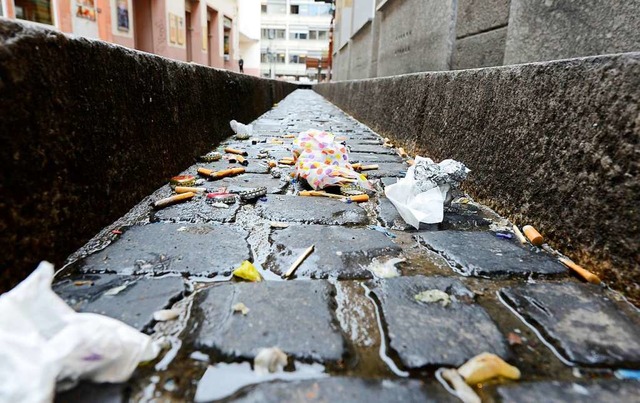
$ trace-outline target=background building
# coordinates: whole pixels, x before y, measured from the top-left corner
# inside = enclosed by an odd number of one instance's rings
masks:
[[[332,5],[311,0],[262,0],[261,7],[261,73],[263,77],[279,78],[300,81],[315,81],[318,77],[317,59],[326,61],[329,57],[329,41],[332,13]],[[320,79],[327,77],[329,70],[325,67],[320,74]]]
[[[0,11],[4,17],[23,19],[54,26],[64,32],[102,40],[174,59],[238,71],[238,61],[242,55],[245,62],[245,73],[259,75],[259,4],[257,0],[0,0]],[[238,22],[243,17],[248,19],[245,23]]]

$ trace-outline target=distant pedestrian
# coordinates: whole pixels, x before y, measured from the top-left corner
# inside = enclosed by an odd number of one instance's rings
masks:
[[[238,62],[239,66],[239,71],[242,73],[244,73],[243,66],[244,66],[244,62],[242,58],[240,58]]]

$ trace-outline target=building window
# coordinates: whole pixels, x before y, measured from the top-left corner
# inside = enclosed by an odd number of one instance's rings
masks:
[[[302,55],[290,55],[289,63],[294,64],[305,64],[306,62],[306,56]]]
[[[327,40],[328,38],[328,31],[318,31],[318,39],[321,40]]]
[[[293,14],[299,14],[300,12],[299,5],[291,5],[290,8],[290,13]]]
[[[32,21],[45,24],[53,25],[52,13],[50,0],[15,0],[15,14],[16,18]]]
[[[285,63],[285,53],[277,53],[276,56],[276,63]]]
[[[290,39],[297,39],[304,40],[308,39],[308,33],[304,32],[290,32]]]
[[[317,31],[310,31],[309,34],[309,38],[310,40],[314,40],[318,39],[317,36]]]
[[[264,39],[285,39],[286,37],[286,31],[283,29],[263,28],[261,31],[261,38]]]
[[[261,13],[265,14],[266,12],[267,14],[267,6],[266,4],[262,4],[261,7]]]

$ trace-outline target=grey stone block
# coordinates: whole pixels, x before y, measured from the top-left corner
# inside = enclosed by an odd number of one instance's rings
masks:
[[[596,0],[551,0],[545,1],[523,0],[512,0],[509,21],[509,29],[504,61],[505,64],[513,64],[571,58],[576,57],[637,51],[640,49],[640,4],[636,1],[625,1],[607,2]]]
[[[349,79],[359,79],[371,77],[372,54],[373,42],[372,23],[367,23],[357,34],[352,37],[349,46],[350,50],[349,71]]]
[[[453,56],[452,69],[456,70],[494,66],[500,66],[503,62],[507,32],[507,27],[497,29],[456,40],[455,50]]]
[[[368,221],[367,213],[364,209],[355,203],[348,204],[338,200],[322,197],[280,196],[276,195],[270,197],[266,203],[261,203],[257,205],[258,212],[265,218],[272,221],[293,222],[314,224],[337,225],[347,225],[366,224]]]
[[[249,260],[251,256],[246,239],[248,235],[244,230],[221,225],[157,223],[143,226],[135,226],[128,229],[110,246],[87,257],[78,263],[80,270],[84,272],[113,272],[126,274],[141,273],[152,273],[156,274],[171,273],[212,276],[221,273],[229,273],[245,260]]]
[[[457,5],[456,32],[456,37],[460,38],[483,32],[508,25],[509,16],[510,0],[458,0]]]
[[[181,277],[166,277],[158,279],[144,277],[124,276],[109,274],[86,274],[82,275],[75,275],[53,285],[53,290],[75,310],[79,312],[90,312],[108,316],[121,321],[141,331],[153,321],[153,312],[167,308],[182,297],[185,291],[185,286]]]
[[[553,284],[539,283],[503,289],[499,292],[507,303],[521,315],[523,319],[536,328],[554,347],[567,360],[578,365],[599,367],[608,366],[634,368],[640,366],[640,314],[633,309],[629,309],[626,315],[606,296],[598,286],[572,283]]]
[[[473,293],[457,280],[451,278],[414,276],[400,277],[366,283],[380,302],[390,347],[397,353],[404,367],[413,369],[428,366],[458,366],[474,356],[483,352],[491,352],[508,359],[509,353],[502,335],[487,313],[473,302]],[[418,293],[435,289],[445,292],[451,297],[450,305],[444,306],[439,302],[429,303],[419,302],[413,297]]]
[[[616,288],[640,298],[640,267],[637,262],[640,245],[637,206],[640,199],[640,183],[637,139],[640,135],[637,117],[640,113],[640,53],[634,53],[536,64],[451,72],[427,73],[379,79],[316,85],[315,90],[379,133],[407,145],[407,152],[429,156],[438,161],[449,157],[464,162],[472,171],[462,188],[475,199],[488,205],[514,222],[532,224],[562,252],[569,255],[585,268],[595,271]]]
[[[194,306],[196,313],[191,323],[192,328],[197,330],[195,344],[197,348],[214,349],[225,357],[252,360],[261,348],[278,346],[285,353],[297,359],[335,362],[341,359],[346,352],[346,346],[340,331],[336,328],[331,295],[335,291],[327,281],[317,280],[315,281],[271,282],[224,284],[207,289],[197,296]],[[232,306],[241,302],[250,309],[248,314],[233,313]],[[280,303],[273,302],[276,298]]]
[[[341,402],[367,403],[372,402],[422,402],[428,403],[445,402],[455,402],[456,398],[450,395],[437,385],[424,383],[416,380],[385,380],[342,377],[333,377],[325,379],[285,382],[264,383],[241,394],[234,401],[239,402],[274,403],[298,401]]]
[[[449,70],[455,37],[454,27],[455,21],[455,2],[451,0],[406,0],[404,1],[389,1],[381,11],[377,71],[378,77],[423,71],[430,71]]]
[[[528,248],[516,244],[514,240],[503,239],[496,237],[492,232],[469,232],[445,230],[446,231],[428,231],[419,233],[415,237],[430,248],[442,255],[455,267],[465,275],[482,276],[500,276],[509,275],[526,277],[532,275],[557,275],[566,273],[567,269],[554,258],[547,254],[538,250],[534,251]]]
[[[596,380],[590,383],[580,382],[547,382],[527,383],[511,386],[502,386],[497,389],[503,403],[537,403],[541,402],[556,403],[582,403],[586,401],[599,402],[617,402],[636,403],[640,402],[640,382],[631,380],[624,381],[614,380]]]
[[[236,214],[240,206],[239,202],[229,206],[229,208],[221,208],[213,207],[205,201],[205,195],[198,196],[190,201],[173,205],[160,210],[156,210],[151,213],[152,221],[163,221],[177,223],[191,223],[196,224],[216,222],[222,223],[233,222]]]
[[[382,162],[389,162],[402,163],[402,158],[396,154],[385,154],[362,152],[350,152],[349,157],[350,162],[359,162],[365,164],[376,164]],[[356,145],[371,145],[373,145],[368,143],[360,143]],[[351,141],[349,144],[353,144]]]
[[[264,266],[278,274],[285,273],[302,252],[310,246],[315,244],[315,250],[296,270],[295,275],[299,277],[351,279],[364,278],[372,278],[372,274],[367,268],[371,263],[373,258],[384,256],[397,256],[402,250],[382,233],[366,229],[353,229],[341,227],[313,225],[315,226],[292,226],[286,229],[275,231],[272,235],[273,247],[272,252]]]

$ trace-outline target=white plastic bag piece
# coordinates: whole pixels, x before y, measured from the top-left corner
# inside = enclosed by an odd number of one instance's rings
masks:
[[[403,219],[410,225],[418,229],[421,222],[429,224],[442,222],[444,217],[444,203],[452,184],[463,179],[469,171],[459,162],[452,160],[445,160],[438,164],[441,177],[419,182],[415,178],[415,168],[420,164],[435,164],[431,159],[416,156],[414,165],[408,168],[406,176],[395,184],[385,187],[385,195],[394,205]],[[453,174],[457,172],[463,172],[459,178]],[[448,175],[454,176],[448,179]]]
[[[152,360],[158,355],[159,348],[150,337],[119,321],[105,316],[88,313],[77,313],[52,291],[51,286],[54,273],[52,264],[42,261],[37,269],[26,279],[12,290],[0,296],[0,379],[6,380],[0,384],[0,401],[41,402],[52,401],[55,393],[56,382],[74,383],[81,379],[97,382],[122,382],[127,380],[140,362]]]
[[[245,135],[252,136],[253,132],[253,128],[252,125],[247,125],[240,123],[235,120],[231,120],[230,122],[230,126],[234,132],[235,133],[239,135]]]

